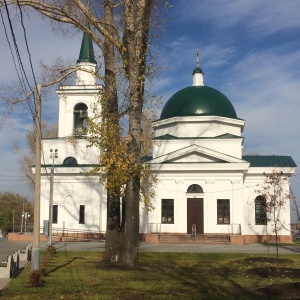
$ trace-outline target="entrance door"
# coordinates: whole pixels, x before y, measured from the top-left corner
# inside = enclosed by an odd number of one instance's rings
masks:
[[[203,234],[204,232],[203,217],[203,198],[187,198],[187,233],[190,234],[192,233],[192,225],[196,223],[196,230],[197,234]]]

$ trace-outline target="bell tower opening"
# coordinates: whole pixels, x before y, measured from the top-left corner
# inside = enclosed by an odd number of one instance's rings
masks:
[[[87,105],[83,103],[78,103],[74,108],[74,135],[77,136],[86,135],[87,133],[87,123],[88,113],[88,109]]]

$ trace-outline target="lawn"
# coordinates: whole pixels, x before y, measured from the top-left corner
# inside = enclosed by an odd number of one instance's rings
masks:
[[[263,255],[243,254],[191,253],[141,253],[139,258],[140,264],[138,268],[134,270],[116,267],[111,264],[101,262],[102,253],[92,252],[65,252],[61,251],[51,257],[48,263],[43,287],[34,288],[29,283],[29,266],[22,271],[0,294],[0,299],[122,299],[161,299],[288,299],[299,299],[296,293],[300,291],[300,255],[281,255],[280,272],[274,270],[276,263]],[[290,268],[297,269],[290,273]]]

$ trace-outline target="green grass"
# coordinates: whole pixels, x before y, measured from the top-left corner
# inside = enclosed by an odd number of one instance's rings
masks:
[[[257,288],[267,286],[274,283],[285,283],[294,282],[298,280],[285,277],[277,278],[264,278],[248,275],[247,270],[257,267],[265,266],[270,267],[275,263],[263,262],[244,262],[245,258],[259,255],[241,254],[193,253],[141,253],[139,258],[140,264],[138,268],[134,270],[116,267],[110,264],[101,262],[102,253],[92,252],[58,252],[51,259],[47,269],[44,286],[36,288],[30,287],[29,278],[30,267],[26,268],[15,278],[10,283],[0,294],[0,299],[105,299],[141,299],[145,300],[152,299],[254,299],[260,299]],[[285,267],[300,267],[300,255],[281,255],[280,258],[287,258],[293,260],[293,263],[281,263]]]

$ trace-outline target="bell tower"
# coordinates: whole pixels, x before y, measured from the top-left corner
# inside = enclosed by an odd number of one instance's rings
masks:
[[[93,116],[93,104],[99,99],[102,86],[96,84],[96,64],[92,41],[88,34],[84,33],[79,56],[76,67],[76,84],[71,86],[61,86],[57,91],[59,99],[59,124],[58,137],[62,138],[71,136],[80,137],[88,134],[87,127],[87,118]]]

